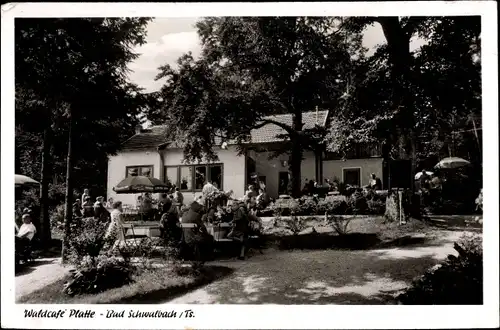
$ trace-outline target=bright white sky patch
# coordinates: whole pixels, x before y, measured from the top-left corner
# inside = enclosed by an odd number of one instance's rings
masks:
[[[142,55],[134,62],[128,66],[131,70],[130,79],[135,83],[149,91],[157,91],[162,85],[163,81],[154,81],[155,76],[158,74],[158,67],[165,64],[176,66],[177,59],[185,53],[191,51],[195,58],[201,53],[201,45],[194,25],[199,18],[158,18],[148,24],[148,36],[146,44],[137,48],[136,51]],[[385,43],[385,38],[380,25],[375,24],[366,29],[363,41],[365,47],[369,48],[371,54],[376,46]],[[424,44],[423,40],[413,38],[411,45],[412,50],[418,48]]]

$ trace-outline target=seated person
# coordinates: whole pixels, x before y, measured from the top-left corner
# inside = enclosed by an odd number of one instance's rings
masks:
[[[175,191],[173,195],[173,201],[175,206],[180,210],[181,206],[183,205],[184,199],[183,195],[180,191],[178,187],[175,187]]]
[[[91,201],[90,195],[85,198],[84,204],[82,205],[83,211],[83,217],[87,218],[88,217],[93,217],[94,215],[94,211],[93,204]]]
[[[257,206],[257,198],[254,196],[246,199],[246,204],[247,212],[253,211],[252,212],[256,210]]]
[[[143,200],[143,211],[146,219],[152,219],[154,213],[153,204],[153,200],[151,194],[148,192],[149,193],[145,193]]]
[[[73,203],[72,207],[72,211],[73,215],[74,216],[78,218],[82,217],[82,210],[81,203],[79,199],[78,199]]]
[[[169,199],[169,197],[167,193],[162,193],[161,195],[160,193],[159,201],[158,199],[159,203],[164,204],[166,203],[167,199]]]
[[[373,190],[381,190],[382,188],[382,184],[380,179],[376,177],[376,176],[373,172],[370,176],[370,179],[368,187]]]
[[[15,237],[15,245],[17,251],[24,250],[26,246],[28,246],[34,237],[37,231],[35,226],[31,223],[31,216],[28,214],[24,214],[22,217],[23,223],[19,229]]]
[[[143,211],[143,199],[142,195],[139,195],[136,200],[136,206],[139,213],[142,213]]]
[[[106,203],[105,207],[108,209],[112,209],[113,207],[114,202],[113,198],[110,197]]]
[[[233,203],[232,207],[234,214],[232,223],[233,227],[229,233],[227,237],[232,239],[241,243],[240,255],[239,255],[238,259],[243,260],[245,257],[245,252],[248,235],[248,213],[244,204],[243,203],[237,204],[239,203]]]
[[[256,197],[257,195],[255,191],[255,189],[253,185],[248,185],[248,188],[246,192],[245,193],[245,197],[249,199],[253,197]]]
[[[205,260],[208,256],[212,254],[213,251],[214,237],[208,233],[207,229],[202,220],[203,206],[196,201],[191,203],[189,210],[182,216],[182,224],[196,224],[194,228],[183,228],[184,240],[189,247],[194,249],[195,257],[199,259]]]
[[[263,189],[259,189],[259,194],[256,199],[258,209],[264,209],[269,205],[270,201],[269,195]]]
[[[179,222],[179,216],[176,209],[172,204],[172,200],[167,200],[163,206],[163,210],[165,210],[161,217],[160,223],[160,227],[161,237],[165,239],[166,241],[174,243],[180,241],[182,234],[182,229],[178,226]]]
[[[101,222],[106,222],[110,221],[110,212],[104,207],[103,202],[99,202],[99,201],[94,204],[94,218],[96,219],[100,219]]]
[[[202,222],[207,223],[215,223],[217,219],[216,220],[215,212],[216,214],[216,209],[213,207],[211,207],[208,211],[207,213],[202,216]]]

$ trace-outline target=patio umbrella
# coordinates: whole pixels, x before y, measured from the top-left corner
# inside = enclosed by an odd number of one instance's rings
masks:
[[[467,166],[471,164],[470,162],[462,158],[456,157],[449,157],[443,159],[437,164],[435,166],[436,169],[452,169],[459,168]]]
[[[27,176],[16,174],[15,177],[15,187],[34,186],[41,184],[37,181]]]
[[[415,176],[415,180],[421,179],[420,178],[423,174],[423,172],[418,172]],[[426,170],[426,174],[431,175],[432,175],[435,173],[427,171]]]
[[[163,182],[158,179],[144,176],[129,176],[116,185],[113,189],[117,194],[140,193],[150,192],[152,193],[165,192],[169,192],[171,186]]]

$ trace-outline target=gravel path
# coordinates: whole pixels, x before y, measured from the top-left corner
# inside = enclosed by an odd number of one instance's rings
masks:
[[[266,250],[263,255],[255,255],[245,261],[214,262],[234,269],[234,273],[227,277],[167,302],[169,304],[341,304],[395,304],[394,297],[411,283],[414,278],[421,275],[428,269],[438,264],[449,254],[457,254],[452,245],[464,232],[441,231],[438,239],[420,244],[405,247],[369,250],[352,250],[276,251]]]
[[[41,258],[35,260],[32,264],[18,273],[15,278],[16,289],[15,293],[16,299],[54,282],[64,277],[67,273],[67,269],[60,264],[60,258]]]

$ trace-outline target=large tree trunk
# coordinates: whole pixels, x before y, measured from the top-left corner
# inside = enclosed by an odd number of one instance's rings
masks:
[[[52,128],[48,122],[44,132],[42,159],[41,178],[40,189],[40,239],[42,243],[42,246],[45,246],[47,242],[49,242],[51,238],[51,233],[48,203],[49,197],[49,183],[51,176],[51,154],[50,154],[52,138]]]
[[[377,20],[381,24],[389,49],[389,56],[392,67],[392,77],[394,85],[393,106],[401,109],[401,122],[403,130],[407,132],[411,141],[410,148],[407,153],[411,159],[411,189],[414,189],[414,182],[413,178],[416,170],[416,144],[417,135],[415,131],[414,105],[410,86],[412,78],[411,71],[410,35],[405,32],[402,27],[398,17],[382,17]]]
[[[64,264],[67,260],[69,247],[70,226],[72,221],[72,212],[73,196],[72,179],[71,175],[72,171],[72,162],[73,154],[72,150],[73,136],[73,131],[74,121],[70,111],[69,129],[68,140],[67,167],[66,180],[65,212],[64,233],[62,251],[62,261]]]
[[[301,189],[301,165],[303,153],[303,147],[301,139],[302,133],[302,112],[299,111],[294,114],[293,119],[292,127],[296,135],[291,137],[292,146],[292,150],[290,150],[289,173],[290,178],[289,185],[289,192],[291,196],[295,198],[300,197]]]

